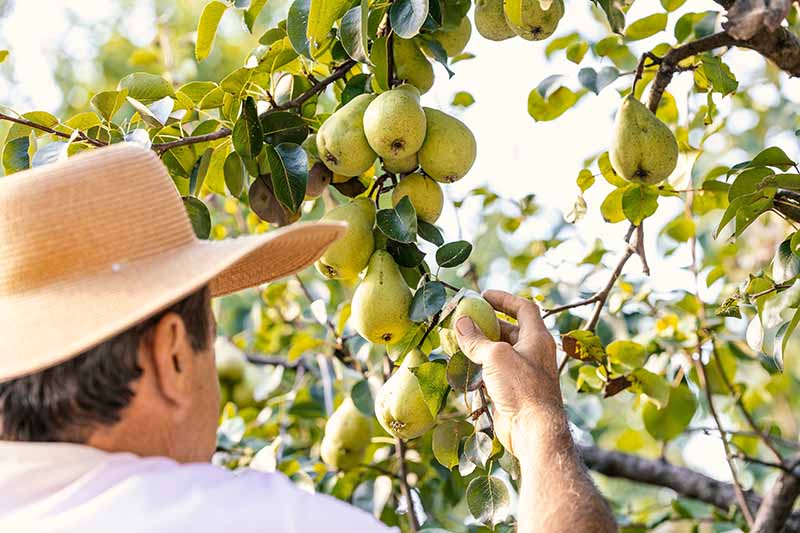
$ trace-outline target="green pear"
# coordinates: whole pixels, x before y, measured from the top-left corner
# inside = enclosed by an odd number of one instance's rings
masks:
[[[398,174],[403,174],[412,172],[419,167],[418,157],[416,153],[414,153],[406,157],[397,159],[395,158],[383,158],[383,169],[387,172]]]
[[[443,47],[448,57],[453,57],[463,52],[470,38],[472,29],[472,25],[467,17],[463,17],[456,28],[440,29],[431,34]]]
[[[364,133],[370,146],[380,157],[400,159],[414,155],[420,148],[425,137],[426,125],[426,118],[419,101],[419,93],[412,85],[407,87],[390,90],[382,93],[371,102],[364,113],[363,124]]]
[[[319,197],[323,193],[325,189],[332,181],[333,175],[329,168],[321,162],[318,161],[308,168],[308,173],[305,197],[303,198],[306,200],[312,200]]]
[[[519,36],[527,40],[541,40],[545,39],[554,33],[564,13],[564,5],[563,0],[553,0],[547,10],[543,9],[540,0],[504,0],[504,11],[508,25]]]
[[[472,166],[475,160],[477,147],[474,136],[467,126],[459,120],[441,111],[425,107],[424,111],[427,119],[427,130],[424,142],[418,153],[419,163],[427,175],[440,182],[451,183],[461,179]]]
[[[323,216],[322,220],[347,222],[348,226],[343,236],[328,247],[315,265],[319,272],[330,279],[348,280],[357,278],[358,274],[365,268],[374,250],[373,226],[375,221],[375,207],[373,202],[367,198],[362,197],[345,204],[336,207]]]
[[[625,179],[633,182],[654,185],[669,177],[676,167],[678,155],[678,146],[672,131],[662,122],[644,105],[630,94],[623,101],[616,117],[609,153],[610,162],[615,171]]]
[[[431,64],[413,40],[404,39],[395,37],[393,40],[393,55],[396,77],[416,87],[421,93],[425,93],[432,87],[434,80],[434,72]]]
[[[396,206],[403,197],[407,196],[414,207],[418,218],[431,224],[435,223],[442,211],[444,199],[441,187],[437,182],[425,176],[415,173],[402,178],[393,191],[392,196],[393,205]]]
[[[500,340],[500,325],[493,308],[484,298],[474,291],[470,291],[460,300],[455,309],[446,319],[440,332],[440,340],[443,351],[450,356],[460,350],[457,340],[456,333],[454,329],[459,318],[466,316],[471,318],[488,339],[495,341]]]
[[[369,444],[371,436],[371,419],[360,412],[349,396],[334,412],[326,423],[324,434],[321,444],[320,453],[323,462],[333,469],[345,471],[355,468],[362,462],[366,448]]]
[[[319,129],[316,135],[316,141],[319,157],[331,171],[346,176],[356,176],[364,172],[371,167],[377,156],[370,146],[364,134],[363,123],[364,111],[376,96],[372,94],[361,94],[352,99],[327,119]]]
[[[476,0],[475,4],[474,19],[475,26],[479,34],[485,38],[494,41],[500,41],[508,39],[516,35],[507,22],[503,8],[503,0]]]
[[[376,250],[371,258],[363,280],[356,289],[352,299],[351,312],[354,328],[364,338],[376,344],[393,344],[401,340],[414,324],[409,318],[409,309],[412,298],[411,292],[394,260],[389,253],[383,250]]]
[[[375,400],[375,413],[380,424],[387,432],[396,437],[404,439],[411,439],[421,436],[435,426],[436,420],[426,403],[417,378],[411,370],[427,361],[427,357],[418,350],[414,349],[406,355],[404,361],[384,384],[379,391]]]

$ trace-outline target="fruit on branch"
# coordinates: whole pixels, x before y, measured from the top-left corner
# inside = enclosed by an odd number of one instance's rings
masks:
[[[504,11],[508,25],[517,35],[527,40],[541,40],[545,39],[554,33],[560,20],[564,14],[564,5],[563,0],[552,0],[548,8],[544,9],[540,0],[504,0]]]
[[[338,174],[345,176],[356,176],[364,172],[371,167],[377,157],[367,141],[363,127],[363,118],[365,110],[376,96],[372,94],[362,94],[357,96],[330,116],[321,126],[316,136],[316,140],[319,157],[329,169]]]
[[[644,105],[630,94],[623,101],[616,117],[609,152],[610,162],[615,171],[628,181],[652,185],[660,182],[669,177],[676,166],[678,155],[678,146],[672,131],[662,122]]]
[[[333,174],[323,163],[318,161],[311,166],[308,171],[307,187],[306,188],[305,200],[312,200],[320,196],[328,185],[332,182]]]
[[[426,402],[418,380],[412,370],[428,360],[417,348],[408,353],[402,363],[380,389],[375,400],[375,414],[382,427],[393,436],[405,439],[411,439],[421,436],[432,428],[435,424],[435,420]]]
[[[453,28],[439,29],[431,34],[443,47],[448,57],[453,57],[463,52],[471,36],[472,26],[468,18],[464,16],[457,27]]]
[[[412,85],[406,84],[401,87],[384,92],[375,98],[369,105],[364,113],[363,126],[365,135],[370,146],[380,157],[398,159],[407,158],[415,154],[421,147],[425,137],[426,127],[426,117],[419,102],[419,91]]]
[[[433,225],[440,216],[443,206],[444,199],[441,187],[437,182],[421,174],[415,173],[402,178],[398,185],[394,189],[392,195],[392,202],[395,207],[403,197],[407,196],[414,207],[418,218]]]
[[[458,303],[455,310],[444,321],[440,335],[442,349],[447,355],[452,355],[459,351],[456,334],[454,329],[458,319],[465,316],[471,318],[486,337],[493,341],[500,341],[500,325],[493,307],[479,294],[470,290]]]
[[[418,154],[420,165],[427,175],[440,182],[451,183],[461,179],[469,170],[475,161],[477,148],[474,136],[467,126],[462,122],[454,117],[435,109],[424,107],[424,111],[427,118],[427,132],[422,146]]]
[[[396,174],[413,172],[415,170],[419,167],[418,158],[417,154],[415,153],[403,158],[398,159],[392,158],[383,158],[383,167],[386,172],[394,173]]]
[[[503,8],[503,0],[476,0],[474,14],[474,22],[478,33],[487,39],[495,41],[500,41],[508,39],[516,35],[507,22]]]
[[[360,412],[349,396],[342,403],[334,412],[326,423],[323,438],[321,442],[320,454],[323,462],[333,469],[345,471],[355,468],[362,462],[366,448],[369,444],[371,436],[371,419]]]
[[[434,72],[431,64],[413,40],[398,38],[396,35],[393,39],[393,53],[395,76],[397,79],[402,80],[416,87],[420,93],[425,93],[432,87],[434,80]]]
[[[261,219],[270,223],[285,226],[297,221],[301,215],[299,210],[294,213],[290,213],[276,198],[271,188],[267,185],[265,180],[269,180],[269,175],[265,176],[257,176],[250,186],[248,196],[251,210]]]
[[[412,294],[392,256],[384,250],[376,250],[370,259],[364,279],[355,290],[351,305],[351,316],[355,330],[364,338],[376,344],[393,344],[401,340],[413,325],[409,317],[409,309],[412,298]]]
[[[329,279],[335,279],[346,280],[355,279],[368,263],[374,249],[373,227],[375,222],[375,207],[372,201],[363,197],[336,207],[323,216],[322,220],[347,222],[348,227],[343,236],[328,247],[326,251],[315,264],[317,270]]]

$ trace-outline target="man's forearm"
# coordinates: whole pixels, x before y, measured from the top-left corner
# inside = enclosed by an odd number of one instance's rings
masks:
[[[514,433],[514,450],[520,462],[521,470],[521,485],[519,507],[519,531],[523,533],[536,533],[540,532],[557,533],[563,532],[576,533],[586,532],[608,533],[618,531],[607,504],[595,487],[578,455],[570,434],[565,416],[561,408],[538,409],[517,421]]]

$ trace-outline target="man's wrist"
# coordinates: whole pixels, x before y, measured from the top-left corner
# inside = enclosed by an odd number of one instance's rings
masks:
[[[574,447],[565,411],[562,402],[536,403],[525,407],[514,417],[511,427],[511,437],[514,453],[520,461],[535,460],[536,456],[542,453],[550,453],[556,450],[574,452]]]

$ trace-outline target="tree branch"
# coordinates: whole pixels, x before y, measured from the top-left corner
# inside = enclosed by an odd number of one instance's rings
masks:
[[[595,329],[599,320],[602,310],[609,295],[617,280],[621,275],[625,265],[630,258],[636,251],[636,247],[630,245],[630,241],[637,226],[631,225],[626,235],[625,240],[628,245],[624,253],[611,275],[606,285],[601,291],[597,293],[595,307],[592,315],[584,329],[591,331]]]
[[[407,480],[407,471],[405,461],[405,444],[401,438],[396,438],[396,450],[399,466],[399,478],[402,493],[406,502],[410,531],[414,533],[418,531],[420,526],[414,505],[412,495],[412,491]]]
[[[794,460],[791,466],[792,470],[781,475],[768,492],[759,508],[751,533],[776,533],[782,531],[800,531],[800,521],[796,520],[797,513],[792,513],[794,503],[800,494],[800,454]]]
[[[72,135],[52,129],[52,128],[42,125],[21,117],[15,117],[1,113],[0,114],[0,120],[5,120],[36,129],[67,139],[71,139]],[[82,140],[97,147],[104,146],[106,143],[89,137],[84,133],[78,130],[73,131],[77,131],[78,137]]]

